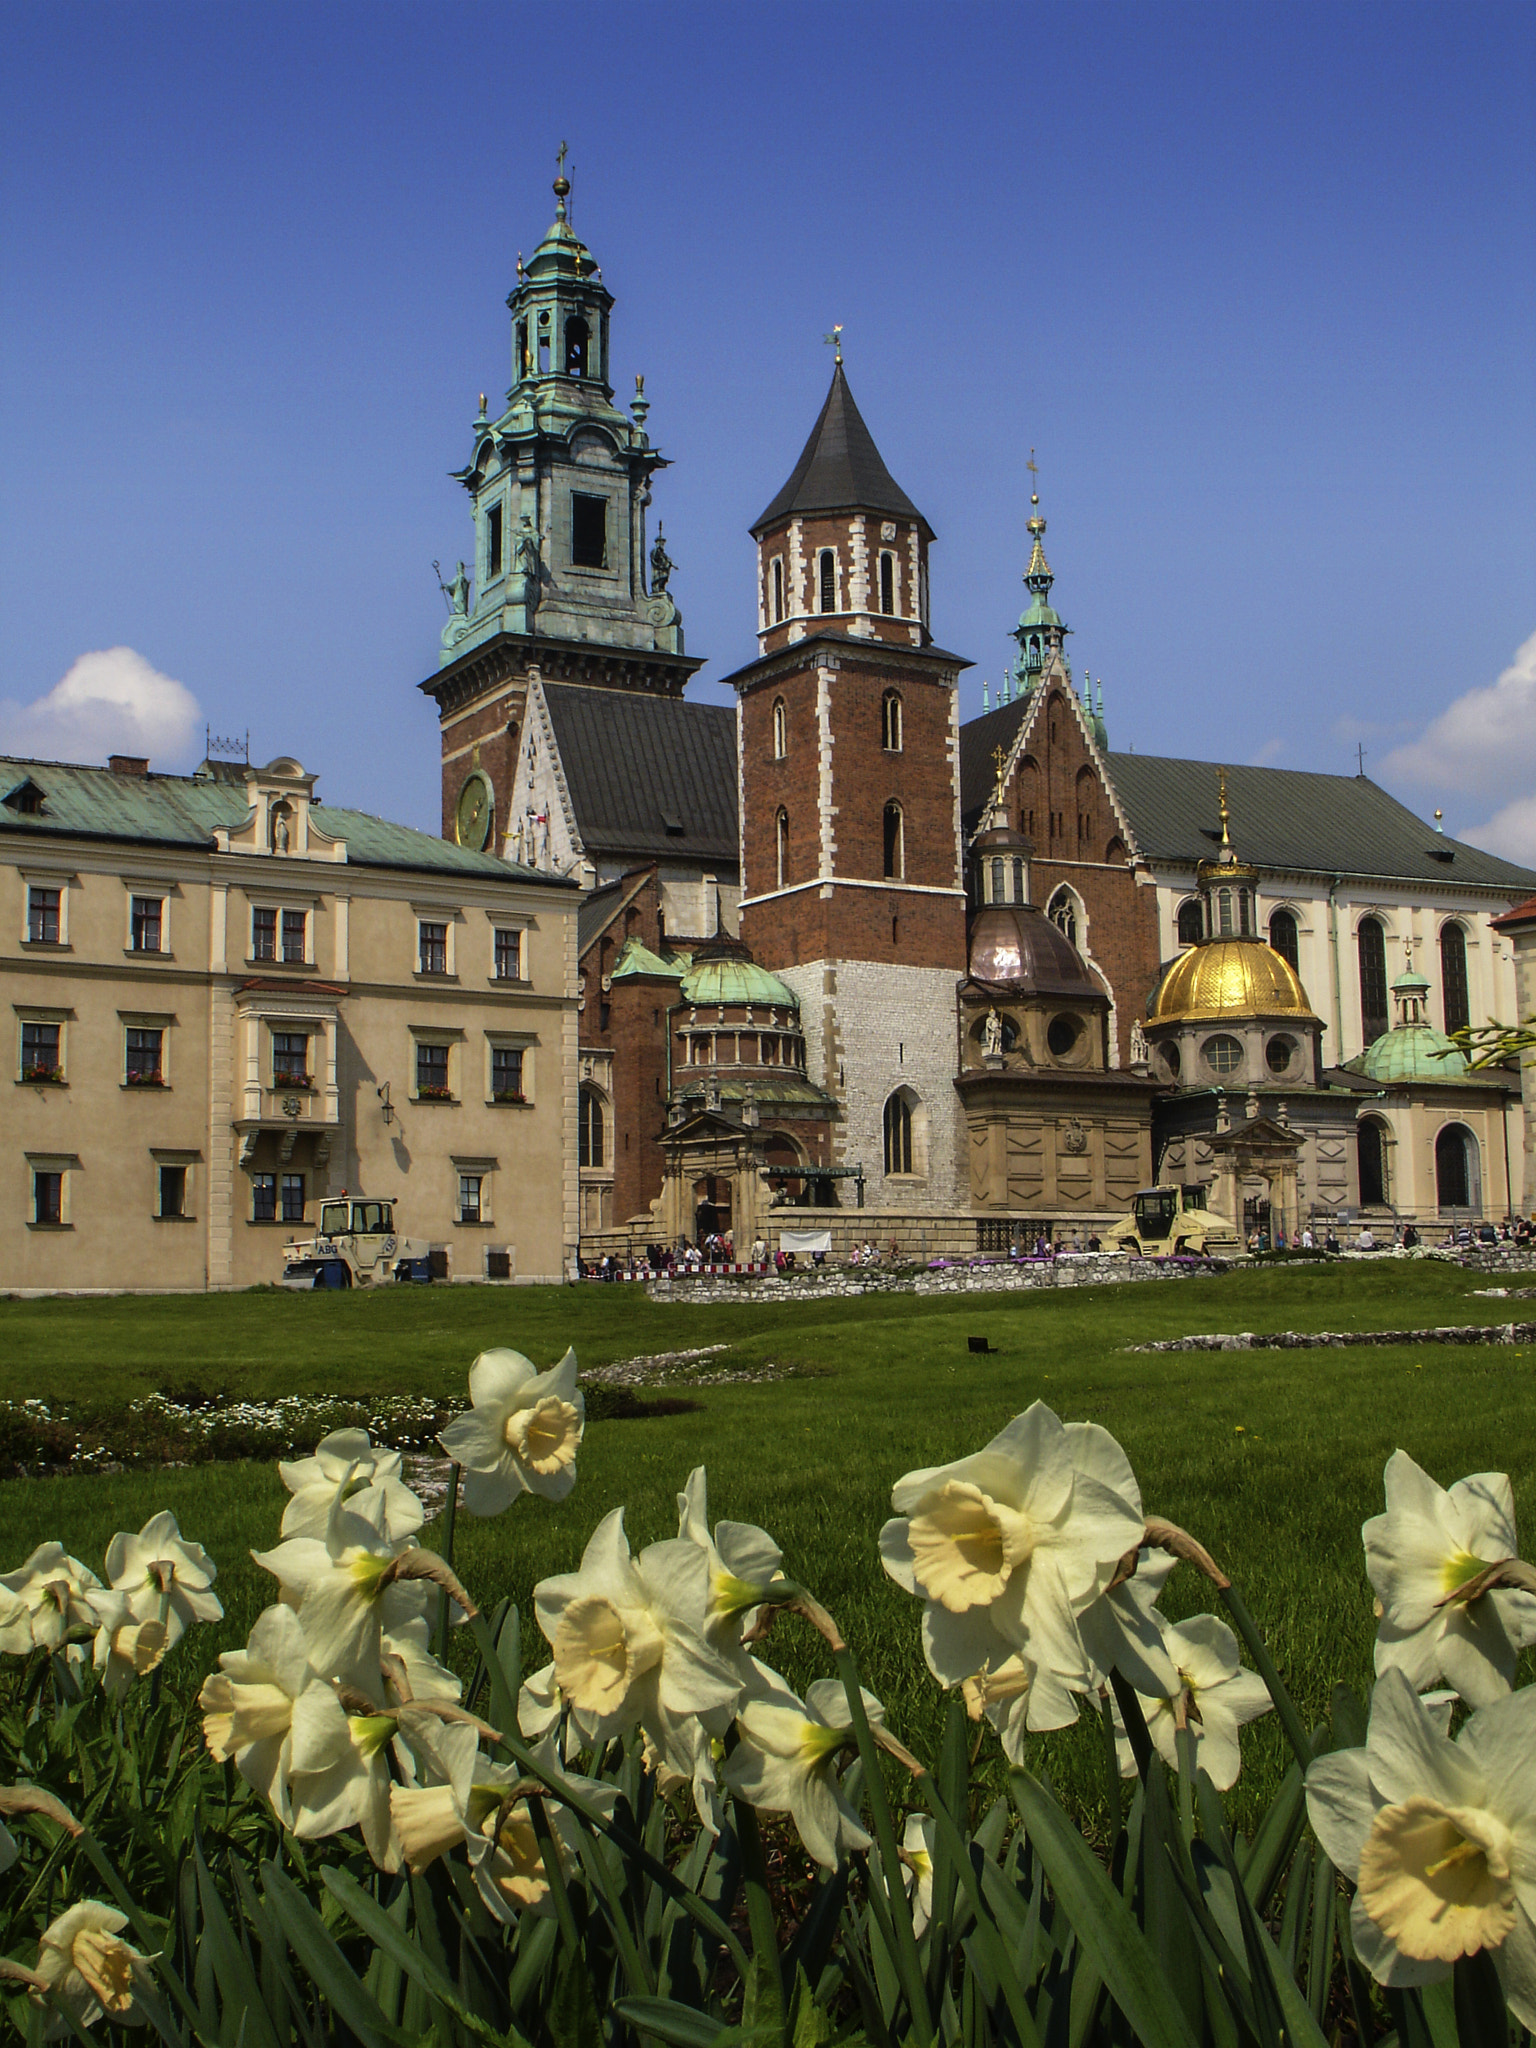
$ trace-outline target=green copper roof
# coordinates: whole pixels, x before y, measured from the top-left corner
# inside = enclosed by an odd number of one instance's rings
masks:
[[[678,981],[682,979],[683,967],[680,961],[663,959],[644,945],[638,938],[630,937],[625,942],[611,972],[611,981],[649,976]]]
[[[722,958],[707,958],[694,962],[682,976],[683,995],[695,1006],[747,1004],[798,1009],[798,999],[782,981],[752,961],[730,956]]]
[[[1058,613],[1041,599],[1037,598],[1020,617],[1019,628],[1026,631],[1033,627],[1042,626],[1061,627],[1063,623]]]
[[[1465,1078],[1468,1074],[1467,1060],[1451,1040],[1427,1024],[1398,1026],[1375,1040],[1359,1061],[1359,1071],[1381,1083],[1443,1082]]]

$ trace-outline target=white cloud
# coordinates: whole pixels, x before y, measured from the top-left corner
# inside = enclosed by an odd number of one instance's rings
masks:
[[[1484,824],[1463,831],[1458,835],[1469,843],[1526,867],[1536,868],[1536,794],[1518,799],[1505,806]]]
[[[1480,800],[1478,808],[1506,807],[1487,825],[1462,835],[1479,844],[1478,831],[1491,831],[1509,812],[1518,811],[1536,785],[1536,633],[1520,646],[1512,663],[1492,685],[1466,691],[1433,720],[1418,739],[1391,751],[1383,766],[1383,777],[1415,783],[1438,796],[1457,792]]]
[[[1250,759],[1250,765],[1271,765],[1286,752],[1286,742],[1277,735],[1265,741]]]
[[[198,702],[182,684],[158,672],[132,648],[121,646],[81,655],[54,688],[28,705],[0,699],[0,753],[103,764],[111,752],[148,756],[153,766],[184,765],[202,717]]]

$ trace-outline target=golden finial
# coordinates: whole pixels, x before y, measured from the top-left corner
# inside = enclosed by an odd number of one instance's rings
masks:
[[[563,215],[564,209],[563,203],[570,190],[570,183],[565,174],[565,163],[568,152],[568,144],[563,140],[557,153],[557,176],[553,188],[558,200],[561,202],[559,210]]]
[[[524,271],[522,252],[519,250],[517,254],[516,267],[516,273],[520,282],[523,279]]]
[[[823,337],[824,344],[834,346],[835,356],[835,364],[841,367],[843,360],[841,345],[841,336],[843,329],[841,323],[835,323],[832,331]]]
[[[1031,496],[1032,515],[1027,524],[1027,530],[1038,540],[1046,529],[1046,522],[1039,512],[1039,496],[1037,490],[1032,489]],[[1032,483],[1038,483],[1038,466],[1035,460],[1035,448],[1031,447],[1030,456],[1025,466],[1031,474]]]
[[[486,414],[487,404],[487,395],[482,391],[479,395],[479,412],[482,417]]]
[[[1004,769],[1007,757],[1005,750],[1000,744],[994,750],[992,758],[995,764],[995,781],[994,802],[1001,806],[1003,794]]]
[[[1222,766],[1219,770],[1220,814],[1222,829],[1221,846],[1225,853],[1230,853],[1231,845],[1229,834],[1230,815],[1227,799],[1226,769]]]

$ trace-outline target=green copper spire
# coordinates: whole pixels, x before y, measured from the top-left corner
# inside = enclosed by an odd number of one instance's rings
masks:
[[[1012,633],[1021,650],[1014,672],[1021,694],[1028,691],[1054,654],[1060,654],[1068,628],[1048,602],[1054,579],[1042,546],[1047,523],[1039,508],[1039,493],[1031,492],[1031,515],[1026,528],[1032,538],[1032,550],[1023,579],[1033,598]],[[1029,469],[1035,470],[1032,449]]]

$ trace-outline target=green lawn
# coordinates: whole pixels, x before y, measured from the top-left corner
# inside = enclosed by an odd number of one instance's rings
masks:
[[[673,1494],[693,1464],[708,1464],[713,1515],[762,1522],[783,1544],[789,1568],[831,1607],[897,1727],[922,1750],[936,1738],[940,1702],[919,1657],[917,1607],[881,1573],[874,1544],[896,1476],[971,1451],[1038,1396],[1068,1419],[1097,1419],[1122,1441],[1140,1478],[1147,1508],[1192,1529],[1240,1585],[1306,1715],[1317,1713],[1335,1679],[1368,1683],[1373,1622],[1358,1525],[1381,1506],[1381,1466],[1399,1444],[1444,1483],[1482,1468],[1510,1471],[1522,1524],[1536,1516],[1536,1350],[1452,1347],[1133,1355],[1127,1345],[1194,1331],[1389,1328],[1508,1320],[1526,1304],[1476,1299],[1473,1276],[1436,1262],[1385,1262],[1154,1285],[923,1300],[905,1296],[736,1308],[656,1304],[627,1288],[403,1290],[380,1294],[0,1302],[0,1397],[98,1403],[192,1383],[210,1391],[461,1394],[469,1358],[488,1343],[509,1343],[547,1364],[571,1341],[584,1365],[711,1342],[731,1345],[715,1366],[788,1366],[800,1377],[692,1390],[696,1412],[591,1424],[574,1495],[558,1508],[526,1499],[492,1524],[459,1519],[459,1572],[483,1603],[573,1565],[598,1518],[622,1501],[635,1544],[675,1531]],[[108,1538],[166,1504],[219,1561],[228,1620],[181,1652],[187,1677],[242,1637],[272,1587],[247,1554],[275,1540],[284,1493],[270,1466],[225,1465],[8,1482],[0,1487],[4,1569],[51,1535],[96,1567]],[[1051,1743],[1048,1767],[1090,1804],[1096,1757],[1085,1732]],[[815,1675],[817,1650],[788,1622],[766,1653],[797,1680]],[[1181,1569],[1163,1602],[1172,1615],[1213,1604],[1208,1587]],[[1280,1759],[1278,1730],[1254,1740],[1257,1788]],[[987,1335],[1000,1355],[972,1358],[968,1335]]]

